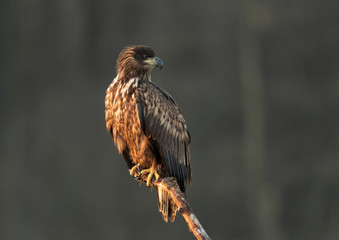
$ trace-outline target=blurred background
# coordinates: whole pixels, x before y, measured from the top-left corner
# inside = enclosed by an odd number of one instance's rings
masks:
[[[115,1],[63,0],[57,1],[19,0],[1,2],[0,87],[0,239],[8,240],[127,239],[194,239],[180,213],[174,223],[164,223],[157,209],[156,194],[134,180],[129,174],[122,156],[118,155],[113,142],[105,127],[104,112],[105,91],[115,75],[115,62],[122,48],[130,44],[150,45],[164,62],[164,70],[154,69],[152,80],[171,94],[181,107],[192,137],[191,147],[193,171],[193,181],[187,195],[192,208],[212,239],[261,240],[339,239],[339,26],[338,1],[289,0],[281,1],[248,0],[190,1]]]

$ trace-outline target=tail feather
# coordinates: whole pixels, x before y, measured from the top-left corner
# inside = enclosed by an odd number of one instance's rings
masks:
[[[162,215],[162,216],[165,222],[168,222],[168,218],[172,223],[175,219],[176,213],[178,210],[178,208],[174,201],[172,200],[167,191],[165,191],[161,188],[159,188],[157,187],[158,207],[160,213],[161,211]]]

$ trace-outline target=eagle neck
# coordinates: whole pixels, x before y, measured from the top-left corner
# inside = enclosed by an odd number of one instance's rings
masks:
[[[134,79],[138,81],[139,82],[147,81],[151,82],[151,74],[149,73],[145,74],[142,74],[134,76],[129,76],[123,75],[120,77],[119,77],[121,82],[123,83],[127,83],[132,79]]]

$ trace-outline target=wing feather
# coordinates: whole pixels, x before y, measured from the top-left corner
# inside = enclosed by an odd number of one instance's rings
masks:
[[[138,85],[137,96],[137,109],[140,122],[147,137],[152,138],[157,143],[158,150],[162,157],[169,175],[176,178],[181,189],[184,193],[185,186],[185,182],[191,180],[190,159],[190,155],[187,153],[189,148],[190,138],[185,121],[178,106],[169,94],[152,83],[148,81],[142,81],[142,83]]]

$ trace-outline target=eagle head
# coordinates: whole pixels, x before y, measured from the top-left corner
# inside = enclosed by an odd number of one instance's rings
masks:
[[[141,45],[135,45],[133,46],[129,46],[122,50],[117,61],[117,73],[118,75],[127,79],[138,77],[143,78],[148,78],[151,72],[154,67],[158,67],[162,70],[163,64],[162,60],[158,57],[156,57],[154,51],[149,47]]]

